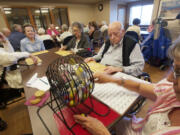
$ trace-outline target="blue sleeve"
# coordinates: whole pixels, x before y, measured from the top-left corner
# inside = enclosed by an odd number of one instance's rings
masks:
[[[43,40],[41,43],[41,51],[46,50],[44,46]]]
[[[24,41],[23,43],[21,39],[20,44],[20,48],[21,52],[25,52],[26,50],[25,45]]]

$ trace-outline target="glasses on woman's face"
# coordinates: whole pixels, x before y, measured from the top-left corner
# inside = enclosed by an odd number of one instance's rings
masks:
[[[179,68],[175,68],[173,65],[173,75],[175,79],[179,78],[180,76],[180,69]]]

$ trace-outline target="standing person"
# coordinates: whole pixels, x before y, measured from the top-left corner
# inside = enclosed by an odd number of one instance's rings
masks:
[[[13,31],[8,38],[8,40],[9,40],[11,44],[14,49],[14,51],[20,51],[20,41],[24,38],[26,37],[23,32],[23,30],[21,26],[22,25],[16,24],[14,24],[13,27]]]
[[[109,40],[106,41],[99,51],[97,55],[85,59],[85,62],[94,61],[100,61],[101,64],[109,66],[104,71],[109,74],[116,72],[123,72],[130,75],[137,76],[141,74],[144,67],[144,60],[141,52],[140,47],[138,43],[134,43],[136,44],[130,47],[128,44],[127,45],[123,37],[124,35],[121,23],[117,22],[113,22],[113,23],[109,25],[108,30]],[[129,48],[128,51],[124,51],[122,50],[127,50],[127,48]]]
[[[91,52],[90,47],[91,47],[90,42],[88,36],[84,34],[82,25],[78,22],[74,22],[72,25],[72,29],[74,37],[70,40],[66,46],[61,47],[60,51],[61,50],[70,50],[74,53],[79,55],[83,57],[87,57],[91,56]]]
[[[38,37],[36,37],[34,28],[33,27],[31,24],[25,24],[24,27],[24,29],[26,37],[20,41],[21,46],[20,48],[22,52],[27,52],[31,53],[45,50],[45,48],[42,40],[38,39]]]
[[[180,42],[170,51],[172,57],[174,61],[173,66],[173,71],[168,77],[156,84],[150,84],[138,82],[131,80],[120,78],[116,78],[106,74],[98,73],[94,74],[94,77],[97,83],[105,83],[109,82],[117,84],[126,88],[131,91],[137,92],[139,94],[155,102],[153,106],[149,109],[145,118],[144,119],[140,118],[136,118],[135,116],[131,119],[125,118],[121,120],[118,124],[119,125],[116,132],[116,135],[175,135],[180,134],[180,78]],[[89,116],[85,117],[78,115],[74,116],[76,122],[82,125],[86,129],[93,135],[110,135],[109,131],[105,127],[101,122],[94,118]]]

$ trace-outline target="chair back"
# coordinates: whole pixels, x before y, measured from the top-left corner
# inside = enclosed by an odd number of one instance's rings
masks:
[[[55,44],[52,40],[48,39],[49,40],[44,40],[43,42],[46,50],[50,49],[55,47]]]
[[[67,43],[75,36],[71,35],[73,36],[69,36],[65,38],[62,44],[65,45],[69,44]]]

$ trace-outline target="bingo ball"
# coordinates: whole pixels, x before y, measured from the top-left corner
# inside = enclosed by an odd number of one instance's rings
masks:
[[[73,107],[85,101],[91,94],[94,88],[94,80],[93,75],[89,67],[80,56],[74,55],[69,55],[67,56],[61,56],[49,65],[46,74],[51,87],[50,89],[51,93],[55,98],[55,100],[59,100],[61,104],[63,102],[65,106],[66,105],[70,107]]]

